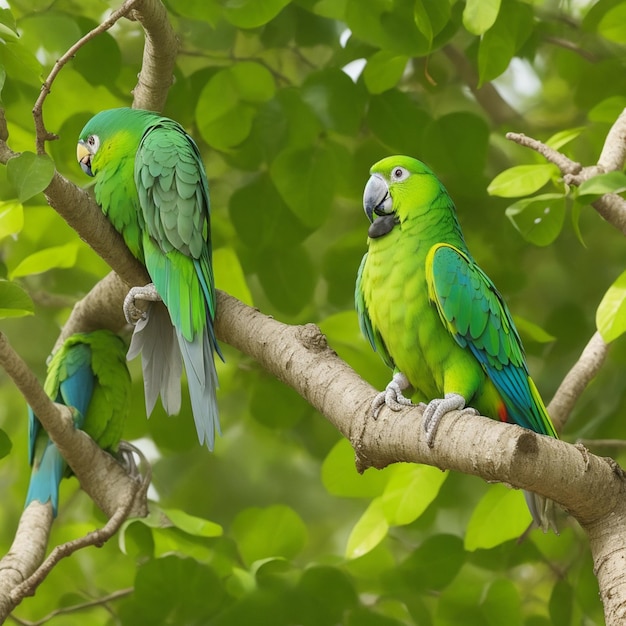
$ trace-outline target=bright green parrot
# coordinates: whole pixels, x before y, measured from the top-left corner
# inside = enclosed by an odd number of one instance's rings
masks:
[[[164,408],[170,414],[178,413],[181,405],[180,378],[182,372],[181,355],[185,365],[194,419],[200,443],[213,450],[215,432],[220,430],[216,397],[217,377],[214,361],[214,351],[221,355],[213,328],[216,307],[210,233],[210,211],[208,183],[199,151],[193,140],[178,123],[156,113],[137,109],[119,108],[100,112],[89,121],[80,134],[76,156],[87,175],[96,176],[95,199],[116,230],[121,233],[132,254],[145,265],[153,283],[144,287],[132,288],[125,304],[126,317],[130,321],[133,299],[162,300],[167,310],[161,305],[152,305],[136,325],[128,355],[130,359],[141,352],[147,413],[151,414],[160,393]]]
[[[107,330],[98,330],[88,333],[78,333],[69,337],[50,359],[44,389],[52,400],[73,408],[75,426],[85,431],[101,447],[110,452],[116,452],[130,407],[130,395],[131,381],[126,362],[126,345],[120,337]],[[58,510],[60,480],[69,473],[67,464],[29,406],[29,461],[33,468],[25,506],[36,500],[44,504],[50,500],[55,517]]]
[[[441,183],[424,163],[406,156],[392,156],[375,163],[364,191],[364,209],[370,222],[368,248],[358,272],[355,298],[361,329],[373,348],[394,372],[392,380],[373,402],[374,416],[384,404],[397,411],[412,402],[401,393],[411,386],[422,398],[430,400],[424,412],[424,423],[428,444],[432,447],[439,420],[447,412],[468,407],[493,418],[517,424],[541,434],[558,437],[528,370],[521,341],[507,306],[492,282],[474,261],[465,243],[452,200]],[[551,503],[534,494],[525,493],[532,517],[544,530],[551,524]]]

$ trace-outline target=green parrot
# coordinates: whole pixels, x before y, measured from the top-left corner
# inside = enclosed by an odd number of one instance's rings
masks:
[[[132,254],[144,264],[153,282],[149,285],[131,289],[125,303],[126,316],[130,323],[135,298],[163,302],[152,304],[136,324],[128,355],[129,360],[141,352],[147,415],[151,414],[159,394],[167,414],[179,413],[181,404],[180,378],[182,373],[181,356],[185,366],[194,419],[200,443],[213,450],[215,431],[220,432],[216,395],[218,383],[214,359],[215,352],[222,357],[213,327],[216,309],[210,230],[210,209],[208,183],[199,151],[194,141],[177,122],[150,111],[122,108],[101,111],[89,121],[80,134],[76,156],[87,175],[96,176],[95,199],[116,230],[121,233]]]
[[[425,164],[408,156],[391,156],[380,161],[371,168],[363,199],[365,213],[370,221],[368,247],[359,269],[356,284],[355,301],[361,329],[373,348],[394,372],[391,382],[373,401],[374,417],[385,404],[395,411],[412,402],[401,393],[410,387],[423,398],[430,400],[424,411],[424,425],[428,444],[432,447],[439,420],[449,411],[466,409],[553,437],[557,434],[526,365],[523,347],[507,306],[492,282],[474,261],[465,243],[453,202],[442,184]],[[544,531],[552,525],[552,503],[535,494],[524,493],[533,519]]]
[[[107,330],[97,330],[89,333],[78,333],[69,337],[50,359],[44,389],[51,399],[72,408],[76,427],[85,431],[101,447],[110,452],[116,452],[129,410],[131,381],[126,362],[126,345],[120,337]],[[33,467],[25,507],[35,500],[44,504],[50,501],[55,517],[58,511],[59,485],[62,478],[70,473],[65,461],[29,406],[29,462]]]

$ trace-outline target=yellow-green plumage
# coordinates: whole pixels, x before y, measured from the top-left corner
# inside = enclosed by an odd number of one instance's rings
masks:
[[[490,417],[519,424],[541,434],[557,436],[544,405],[528,372],[521,342],[507,307],[494,285],[471,257],[456,217],[455,207],[445,189],[427,166],[411,157],[397,156],[384,159],[372,167],[364,196],[365,210],[372,224],[369,229],[368,250],[359,269],[355,298],[362,330],[374,348],[395,372],[404,376],[398,392],[410,385],[422,401],[435,401],[427,411],[431,417],[442,399],[450,394],[460,399],[454,408],[469,406]],[[396,410],[400,404],[388,402],[384,393],[376,400],[377,406],[387,403]]]

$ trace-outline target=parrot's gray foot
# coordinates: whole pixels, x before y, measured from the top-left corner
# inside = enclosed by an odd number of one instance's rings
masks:
[[[128,323],[135,326],[138,321],[146,316],[145,312],[136,306],[135,302],[138,300],[153,302],[161,301],[161,298],[152,282],[142,287],[134,287],[130,289],[124,300],[123,309],[125,317]]]
[[[406,376],[402,372],[395,373],[392,379],[387,385],[385,390],[377,395],[372,403],[373,416],[375,420],[383,406],[387,406],[394,411],[400,411],[403,407],[412,405],[412,401],[403,395],[402,391],[410,387],[410,384]]]
[[[441,419],[447,413],[455,410],[471,412],[474,415],[479,413],[471,407],[466,408],[465,403],[465,398],[457,393],[447,393],[443,399],[433,399],[427,405],[423,415],[423,420],[424,430],[426,434],[426,440],[429,447],[433,448],[435,435]]]

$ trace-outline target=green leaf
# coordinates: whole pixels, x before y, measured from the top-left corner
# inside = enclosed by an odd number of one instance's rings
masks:
[[[438,495],[440,489],[448,475],[448,473],[431,466],[415,464],[396,465],[382,496],[384,514],[389,525],[405,525],[411,523],[423,513]]]
[[[212,261],[216,287],[225,290],[231,295],[248,305],[253,306],[253,300],[249,289],[238,257],[233,249],[229,247],[223,247],[214,251]]]
[[[587,129],[581,126],[557,132],[544,142],[545,144],[555,150],[558,150],[562,147],[578,137],[582,133]]]
[[[521,491],[510,489],[500,484],[490,485],[488,491],[476,506],[468,523],[464,543],[466,550],[473,551],[480,549],[490,549],[512,539],[520,537],[530,524],[532,520]]]
[[[0,429],[0,459],[8,455],[12,448],[12,441],[4,430]]]
[[[335,188],[335,173],[332,164],[332,154],[325,145],[318,145],[307,149],[288,149],[281,152],[272,163],[270,167],[270,175],[277,189],[289,208],[299,220],[309,228],[315,229],[325,222],[331,209]]]
[[[199,132],[205,141],[217,149],[226,151],[242,143],[250,133],[256,113],[256,105],[271,99],[275,91],[274,79],[269,71],[259,63],[243,62],[230,68],[222,70],[213,75],[201,91],[196,106],[195,117]]]
[[[619,4],[607,11],[598,24],[598,33],[610,41],[622,44],[626,43],[626,4]]]
[[[500,0],[467,0],[463,12],[463,26],[471,33],[478,36],[482,35],[493,26],[498,16],[501,4]]]
[[[14,201],[0,201],[0,239],[18,234],[22,230],[24,223],[23,207],[21,203]]]
[[[408,57],[394,54],[385,50],[381,50],[373,54],[368,60],[363,72],[363,78],[368,91],[373,94],[378,94],[395,87],[402,77],[408,61]]]
[[[520,595],[515,585],[511,580],[505,579],[500,579],[495,581],[490,585],[486,595],[482,604],[483,613],[486,619],[485,626],[498,626],[505,624],[508,626],[522,626],[522,604]]]
[[[260,253],[255,264],[257,274],[264,290],[273,305],[282,312],[292,315],[298,314],[310,301],[315,285],[316,275],[309,255],[302,245],[296,245],[277,249],[267,250]]]
[[[228,0],[225,5],[224,10],[224,15],[228,21],[237,27],[247,29],[256,28],[265,24],[274,18],[285,6],[289,4],[290,0]]]
[[[463,548],[463,543],[459,537],[448,534],[436,534],[427,538],[402,562],[397,567],[397,575],[402,579],[401,587],[408,587],[411,591],[420,590],[440,591],[448,586],[452,580],[456,577],[466,558],[466,554]]]
[[[488,186],[487,190],[490,195],[509,198],[527,196],[537,191],[547,183],[552,178],[558,176],[559,172],[558,168],[552,164],[538,164],[536,165],[523,165],[515,166],[504,171],[497,175]]]
[[[296,589],[298,595],[301,613],[307,616],[307,622],[300,622],[310,626],[326,624],[341,624],[343,616],[346,610],[359,604],[358,597],[350,578],[336,567],[315,565],[304,571]]]
[[[532,198],[520,200],[506,209],[506,215],[525,239],[539,246],[546,246],[553,242],[561,231],[565,216],[565,197],[560,194],[543,194]]]
[[[177,509],[162,509],[163,514],[165,514],[171,523],[176,527],[182,530],[188,534],[200,537],[216,537],[223,535],[223,530],[220,525],[208,520],[188,514],[184,511]]]
[[[571,585],[564,579],[559,579],[555,584],[552,590],[549,602],[549,612],[553,624],[572,624],[574,604],[574,594]]]
[[[11,278],[26,276],[43,273],[51,269],[60,268],[68,268],[72,267],[76,264],[79,242],[73,242],[60,246],[52,247],[33,253],[21,261],[9,274]]]
[[[351,559],[359,558],[377,546],[385,537],[389,529],[389,525],[386,519],[382,498],[377,496],[371,502],[353,528],[348,539],[345,554],[346,558]]]
[[[341,497],[358,498],[371,498],[381,494],[389,477],[389,471],[370,468],[362,474],[358,473],[355,466],[355,452],[347,439],[341,438],[333,447],[322,463],[321,476],[325,488],[330,494]]]
[[[6,280],[0,279],[0,318],[17,317],[28,315],[34,314],[34,305],[30,297],[22,287],[15,283]]]
[[[607,193],[620,193],[626,190],[626,173],[619,171],[614,171],[603,174],[600,174],[583,182],[578,189],[578,199],[582,200],[581,196],[600,196]]]
[[[536,324],[522,317],[514,315],[513,318],[515,324],[521,336],[530,340],[540,343],[549,343],[555,341],[557,337],[555,337]]]
[[[605,342],[609,343],[613,341],[626,331],[626,270],[616,279],[606,292],[601,301],[596,312],[596,326]]]
[[[7,176],[17,191],[18,199],[23,202],[44,190],[49,184],[54,174],[55,170],[54,162],[46,155],[37,155],[31,152],[24,152],[20,155],[12,158],[7,162]]]
[[[138,568],[131,600],[122,606],[120,611],[123,626],[158,626],[170,624],[191,624],[208,623],[223,603],[225,595],[221,580],[212,568],[201,564],[190,558],[181,558],[175,555],[169,555],[161,558],[151,560]]]
[[[298,514],[292,509],[285,505],[274,505],[263,509],[254,507],[241,511],[234,520],[231,529],[231,534],[237,543],[239,551],[244,561],[249,565],[262,559],[281,557],[288,559],[294,558],[304,547],[307,541],[307,530],[306,526]]]

